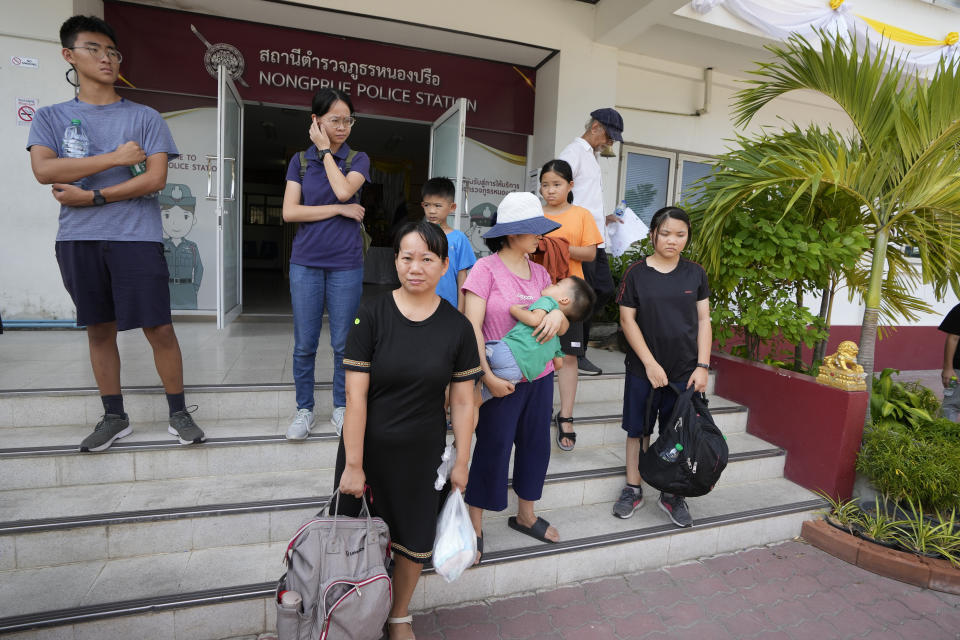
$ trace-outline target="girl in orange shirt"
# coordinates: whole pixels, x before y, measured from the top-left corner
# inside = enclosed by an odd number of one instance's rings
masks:
[[[565,160],[555,159],[544,164],[540,173],[540,193],[546,202],[544,213],[547,218],[561,224],[560,228],[552,232],[551,236],[565,238],[569,243],[569,275],[583,278],[582,262],[592,262],[595,258],[597,245],[604,241],[590,212],[585,208],[573,205],[573,187],[572,168]],[[572,427],[574,420],[572,416],[578,380],[578,357],[585,354],[588,336],[583,335],[583,322],[571,323],[570,329],[560,338],[564,355],[562,368],[558,372],[560,400],[560,409],[555,418],[557,429],[557,444],[562,451],[570,451],[575,447],[576,434]]]

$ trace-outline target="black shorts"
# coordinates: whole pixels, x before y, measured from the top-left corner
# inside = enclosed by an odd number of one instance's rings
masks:
[[[582,321],[571,322],[566,334],[560,335],[561,349],[565,355],[575,356],[579,357],[585,355],[586,351],[586,346],[583,335],[584,326]]]
[[[161,242],[93,241],[57,241],[54,248],[64,284],[76,307],[78,324],[86,326],[116,321],[118,330],[160,326],[171,323],[169,284],[169,272]]]
[[[628,371],[625,373],[623,406],[622,415],[622,427],[629,438],[639,438],[652,435],[654,426],[658,422],[661,431],[670,418],[678,395],[666,389],[654,389],[646,376],[637,376]],[[684,382],[671,382],[672,386],[680,392],[686,387]],[[649,416],[647,412],[647,402],[653,393]]]

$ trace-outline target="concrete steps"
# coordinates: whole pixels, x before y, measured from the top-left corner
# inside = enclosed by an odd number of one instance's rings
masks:
[[[297,410],[293,384],[272,383],[205,386],[186,386],[187,404],[198,405],[194,417],[200,425],[220,421],[243,420],[266,418],[289,420]],[[25,427],[60,426],[80,424],[93,426],[104,412],[96,388],[36,389],[13,391],[0,391],[0,427]],[[164,422],[168,415],[161,387],[124,387],[124,404],[133,424]],[[579,378],[577,402],[612,402],[618,405],[622,402],[623,372]],[[329,383],[318,383],[316,387],[316,414],[329,416],[332,409]],[[559,393],[555,390],[555,405],[559,405]],[[712,393],[713,383],[712,376],[707,391]]]
[[[107,560],[223,546],[225,539],[234,544],[274,543],[288,540],[292,531],[318,511],[333,487],[334,468],[230,475],[112,483],[70,488],[50,487],[3,492],[0,507],[0,534],[9,546],[12,539],[15,563],[4,567],[18,570],[67,564],[83,560]],[[610,505],[623,485],[623,448],[599,447],[585,449],[574,455],[553,455],[540,507],[546,510],[597,504]],[[718,487],[782,477],[784,452],[744,433],[728,436],[732,459]],[[516,511],[515,496],[511,495],[507,512]]]
[[[0,521],[0,633],[15,638],[181,638],[217,640],[274,628],[272,589],[281,572],[282,549],[296,528],[320,509],[332,487],[337,440],[329,423],[329,407],[317,406],[318,422],[312,436],[301,444],[283,440],[293,404],[292,384],[194,388],[188,391],[188,400],[201,406],[195,416],[209,437],[204,445],[181,446],[166,434],[165,405],[158,389],[125,389],[126,406],[134,421],[134,433],[101,454],[79,454],[76,447],[103,410],[94,390],[0,393]],[[709,406],[730,444],[731,461],[715,491],[689,502],[696,523],[692,530],[678,530],[656,506],[656,493],[648,488],[646,505],[631,520],[617,520],[609,512],[623,482],[622,375],[581,378],[576,409],[578,442],[573,454],[554,448],[539,512],[559,528],[563,541],[549,546],[510,530],[505,522],[516,506],[485,518],[485,562],[450,585],[428,574],[415,593],[413,608],[418,609],[554,586],[571,581],[654,566],[794,537],[804,519],[821,504],[814,495],[782,479],[785,452],[745,432],[747,409],[713,396]]]
[[[221,476],[272,471],[277,469],[300,470],[333,467],[338,441],[327,416],[321,415],[314,431],[306,441],[291,444],[283,438],[288,422],[272,418],[200,422],[209,437],[202,445],[181,445],[171,437],[157,440],[157,434],[165,434],[165,423],[136,424],[134,432],[102,453],[78,454],[78,443],[91,431],[88,425],[0,428],[0,442],[17,445],[0,449],[0,485],[6,489],[20,489],[166,479],[201,476]],[[622,447],[624,438],[617,407],[607,403],[586,403],[577,407],[578,451],[605,445]],[[718,426],[727,434],[743,433],[747,415],[743,408],[716,400],[711,404]],[[566,455],[557,448],[554,441],[554,453]]]
[[[573,581],[675,563],[688,559],[789,538],[820,504],[808,492],[781,478],[718,488],[708,496],[688,501],[697,522],[691,530],[677,530],[657,508],[651,491],[647,505],[630,520],[619,520],[610,515],[609,504],[581,505],[540,511],[561,531],[562,543],[547,546],[511,530],[505,525],[508,512],[485,519],[485,561],[450,585],[435,575],[425,575],[414,596],[413,608],[420,609],[555,586]],[[130,558],[84,561],[58,566],[22,570],[0,582],[0,601],[8,603],[0,622],[0,631],[20,630],[51,618],[103,619],[95,627],[102,637],[111,638],[130,621],[111,618],[131,606],[130,601],[151,602],[156,609],[172,608],[169,602],[184,598],[206,602],[234,600],[224,589],[246,593],[241,619],[253,621],[243,634],[272,627],[270,593],[281,570],[285,542],[233,545]],[[195,625],[193,638],[218,638],[236,622],[237,606],[211,608]],[[74,634],[87,634],[87,622],[73,621]]]

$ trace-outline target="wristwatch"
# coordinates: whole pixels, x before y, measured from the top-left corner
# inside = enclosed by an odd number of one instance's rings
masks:
[[[707,369],[708,370],[710,369],[710,365],[706,363],[697,363],[696,367],[701,368]]]
[[[320,149],[318,152],[318,159],[322,162],[325,155],[328,154],[332,154],[331,150],[328,148],[326,149]]]
[[[94,189],[93,192],[94,196],[93,197],[93,205],[97,206],[101,206],[106,204],[107,202],[105,198],[101,193],[99,189]]]

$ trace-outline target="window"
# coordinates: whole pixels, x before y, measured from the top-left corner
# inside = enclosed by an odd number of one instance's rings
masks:
[[[679,160],[680,174],[677,181],[677,194],[675,202],[680,205],[688,199],[696,189],[694,185],[697,181],[710,175],[713,167],[711,163],[705,159],[696,156],[680,155]]]
[[[708,157],[625,145],[621,161],[620,196],[645,224],[649,224],[654,213],[662,207],[682,203],[690,194],[696,181],[710,173],[712,167]]]
[[[672,200],[670,193],[673,180],[674,154],[655,151],[644,151],[644,153],[628,151],[622,164],[621,184],[622,188],[620,200],[625,200],[627,205],[648,226],[653,214]]]

